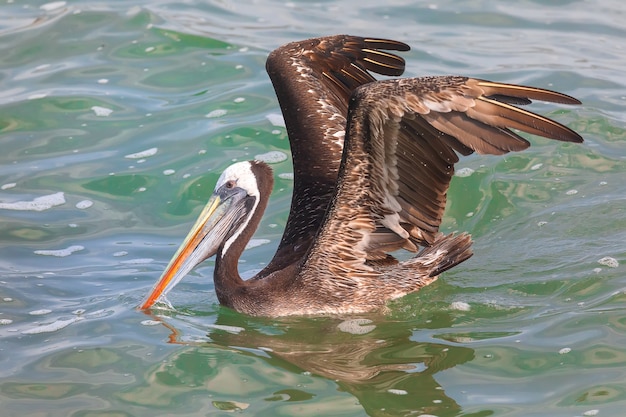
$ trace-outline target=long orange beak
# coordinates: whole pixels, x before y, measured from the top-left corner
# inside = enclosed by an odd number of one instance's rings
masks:
[[[163,273],[139,308],[143,310],[151,307],[162,297],[178,284],[183,277],[187,274],[197,265],[209,257],[215,254],[225,234],[225,228],[219,226],[224,218],[229,205],[224,205],[222,200],[217,194],[213,194],[186,238],[171,260]]]

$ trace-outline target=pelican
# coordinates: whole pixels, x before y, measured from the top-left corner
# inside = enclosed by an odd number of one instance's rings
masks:
[[[289,43],[270,53],[266,66],[281,106],[292,151],[294,182],[291,210],[274,258],[254,277],[243,281],[238,272],[238,260],[259,224],[273,187],[273,171],[262,161],[235,162],[222,173],[204,210],[140,308],[149,309],[197,265],[215,254],[214,283],[219,303],[247,315],[272,317],[294,315],[338,315],[383,310],[389,300],[396,299],[433,282],[443,272],[472,256],[470,236],[465,233],[445,235],[439,231],[449,186],[459,154],[501,154],[526,149],[531,144],[515,130],[567,142],[583,142],[582,136],[564,125],[519,107],[535,100],[566,104],[581,104],[577,99],[554,91],[460,76],[434,76],[376,81],[371,73],[397,77],[403,73],[406,61],[391,51],[409,51],[408,44],[391,40],[340,35]],[[415,253],[409,260],[399,260],[391,253],[401,249]]]

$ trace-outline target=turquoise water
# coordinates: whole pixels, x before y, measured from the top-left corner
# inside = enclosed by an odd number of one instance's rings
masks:
[[[112,1],[23,2],[6,0],[0,4],[0,402],[1,416],[239,416],[622,416],[626,401],[626,212],[626,77],[626,15],[621,1],[426,2],[416,1],[275,2],[271,1]],[[268,52],[287,41],[334,33],[387,37],[411,44],[414,50],[405,54],[408,75],[460,74],[556,89],[582,99],[583,107],[565,107],[537,103],[533,108],[579,131],[587,141],[581,146],[535,138],[529,151],[504,157],[467,156],[457,167],[472,175],[455,177],[443,231],[464,230],[475,236],[475,256],[424,290],[393,303],[388,314],[361,316],[372,321],[361,336],[341,330],[355,317],[273,320],[250,318],[219,307],[212,287],[212,260],[198,268],[167,297],[177,309],[152,317],[134,310],[160,274],[207,199],[221,170],[231,163],[271,152],[290,155],[285,129],[276,120],[280,110],[263,66]],[[249,276],[272,257],[288,213],[292,169],[288,159],[274,163],[276,187],[252,248],[244,254],[240,269]]]

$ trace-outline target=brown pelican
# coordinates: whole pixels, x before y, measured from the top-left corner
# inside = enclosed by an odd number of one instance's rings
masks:
[[[550,119],[517,107],[531,103],[531,99],[568,104],[581,104],[577,99],[554,91],[458,76],[437,76],[376,81],[370,72],[396,77],[404,72],[404,60],[390,51],[409,51],[407,44],[391,40],[340,35],[289,43],[270,53],[266,65],[283,113],[293,155],[294,185],[290,214],[275,256],[264,269],[251,279],[243,280],[238,274],[238,260],[260,222],[273,186],[272,171],[263,161],[236,162],[223,172],[207,205],[140,309],[147,309],[178,283],[195,265],[216,254],[214,277],[215,288],[219,303],[249,315],[271,316],[357,313],[382,309],[388,300],[398,298],[433,282],[440,273],[471,257],[471,239],[467,233],[444,235],[438,231],[446,203],[446,195],[459,154],[502,154],[527,148],[531,144],[511,129],[566,142],[583,142],[581,135]],[[400,248],[417,253],[411,259],[400,261],[390,254]]]

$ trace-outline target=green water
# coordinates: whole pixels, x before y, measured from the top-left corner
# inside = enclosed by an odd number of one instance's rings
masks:
[[[626,403],[626,212],[626,77],[625,19],[622,1],[427,2],[415,1],[274,2],[270,1],[73,1],[48,3],[4,0],[0,5],[0,408],[2,416],[293,416],[623,416]],[[263,66],[267,52],[287,41],[340,32],[398,39],[414,46],[406,56],[407,75],[460,74],[556,89],[582,99],[584,106],[568,107],[536,103],[532,108],[578,130],[587,140],[582,146],[534,138],[529,151],[504,157],[470,156],[457,166],[474,170],[471,175],[453,179],[443,231],[468,230],[475,238],[475,256],[422,291],[392,303],[387,315],[366,315],[374,329],[363,335],[346,334],[339,325],[354,317],[276,320],[253,319],[219,307],[212,287],[212,260],[198,268],[167,297],[177,309],[154,318],[134,310],[158,277],[205,202],[221,170],[231,163],[274,151],[290,155],[285,129],[274,121],[280,110]],[[239,269],[249,276],[272,257],[288,213],[292,170],[289,159],[274,164],[276,187],[252,249],[245,253]],[[597,262],[608,256],[618,264],[610,266]]]

